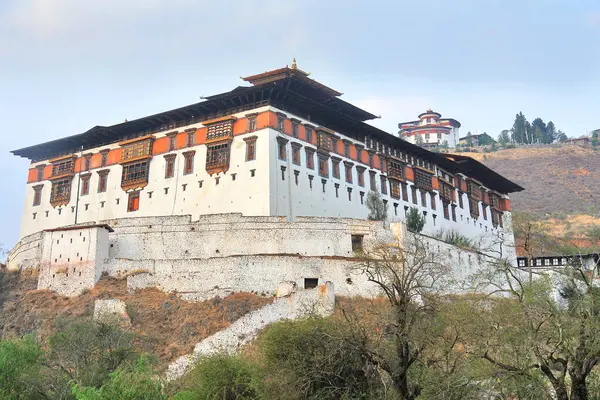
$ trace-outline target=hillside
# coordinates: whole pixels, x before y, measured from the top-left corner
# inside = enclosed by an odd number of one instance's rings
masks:
[[[263,297],[250,293],[236,293],[224,298],[216,298],[202,302],[190,302],[180,299],[177,295],[165,293],[155,288],[141,290],[135,293],[127,293],[126,280],[103,277],[93,289],[77,297],[65,297],[46,290],[36,290],[38,276],[36,272],[14,273],[0,269],[0,339],[20,337],[25,334],[32,333],[42,342],[61,326],[80,319],[89,320],[93,317],[94,300],[116,298],[122,300],[126,303],[133,330],[139,335],[139,345],[147,351],[158,356],[163,366],[182,355],[191,353],[195,345],[206,337],[227,327],[233,322],[244,315],[272,302],[272,298]]]
[[[537,147],[525,147],[513,149],[500,150],[492,153],[460,153],[474,158],[525,188],[523,192],[515,193],[511,195],[513,210],[534,213],[540,217],[555,216],[562,218],[568,215],[585,214],[598,217],[600,200],[600,161],[599,152],[573,145],[557,145]]]

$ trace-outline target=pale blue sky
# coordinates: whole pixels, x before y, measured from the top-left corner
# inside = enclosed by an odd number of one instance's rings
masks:
[[[0,0],[0,117],[2,121],[0,156],[4,193],[0,201],[0,216],[3,222],[0,240],[9,249],[17,242],[23,202],[28,161],[7,153],[11,150],[82,132],[96,125],[108,125],[196,102],[199,97],[224,92],[244,83],[238,78],[289,64],[296,56],[299,67],[312,73],[312,77],[344,93],[343,98],[383,117],[373,124],[395,133],[399,121],[412,120],[428,106],[463,123],[462,134],[470,130],[496,134],[511,126],[515,114],[522,110],[528,118],[550,119],[570,136],[579,136],[600,126],[600,0],[434,0],[424,1],[238,0],[205,1],[173,0]]]

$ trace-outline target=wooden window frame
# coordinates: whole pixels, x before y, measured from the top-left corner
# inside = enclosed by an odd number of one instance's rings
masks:
[[[337,179],[340,179],[340,164],[342,160],[340,158],[336,157],[331,157],[332,161],[332,176]]]
[[[140,202],[140,192],[138,191],[133,191],[128,194],[127,212],[134,212],[139,210]]]
[[[173,178],[175,173],[175,166],[176,154],[170,154],[164,156],[165,160],[165,179]]]
[[[127,190],[132,189],[141,188],[145,187],[148,183],[149,179],[149,168],[150,160],[141,160],[132,163],[124,164],[121,176],[121,186],[123,190]]]
[[[352,171],[353,163],[352,163],[345,161],[344,160],[345,174],[345,179],[346,183],[353,183],[353,176]]]
[[[196,150],[192,150],[182,153],[184,157],[184,166],[183,175],[188,175],[193,174],[194,170],[194,161]]]
[[[329,170],[328,157],[324,155],[320,154],[319,153],[317,157],[318,159],[318,172],[321,177],[329,178]]]
[[[40,185],[37,185],[33,186],[34,193],[33,202],[33,207],[41,205],[43,184]]]
[[[246,144],[246,149],[245,160],[246,162],[250,161],[254,161],[256,158],[256,142],[258,137],[256,136],[252,136],[250,137],[244,138],[244,140]]]
[[[206,171],[211,175],[218,172],[224,172],[228,170],[230,161],[231,153],[231,141],[222,141],[207,145],[206,162]]]
[[[105,193],[107,190],[108,182],[107,178],[108,178],[109,169],[105,169],[97,172],[99,176],[98,186],[97,191],[99,193]]]
[[[364,177],[364,173],[366,169],[365,167],[357,165],[356,167],[357,173],[358,186],[363,187],[365,186]]]
[[[91,181],[91,173],[87,173],[89,174],[84,174],[80,175],[81,182],[81,186],[80,195],[84,196],[89,194],[90,185]]]

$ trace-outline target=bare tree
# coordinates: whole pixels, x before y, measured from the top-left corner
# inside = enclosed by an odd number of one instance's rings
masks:
[[[386,326],[374,336],[372,329],[360,321],[349,310],[344,310],[344,314],[352,329],[352,341],[363,353],[365,358],[382,370],[386,372],[401,399],[408,400],[417,399],[422,389],[418,383],[410,378],[410,370],[417,362],[422,361],[424,351],[434,338],[425,334],[434,314],[440,291],[447,283],[449,276],[449,268],[438,258],[439,254],[429,250],[426,240],[418,235],[409,234],[404,240],[399,239],[396,243],[379,245],[364,253],[363,257],[356,267],[371,282],[380,290],[387,304]]]

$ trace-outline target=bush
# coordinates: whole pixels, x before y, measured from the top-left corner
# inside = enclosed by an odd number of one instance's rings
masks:
[[[195,366],[183,379],[183,391],[177,394],[175,398],[179,400],[212,400],[216,399],[223,400],[233,400],[258,399],[256,374],[257,366],[244,359],[239,356],[217,355],[212,357],[201,359]]]
[[[18,340],[4,340],[0,341],[0,398],[10,400],[15,399],[34,399],[43,397],[43,390],[39,387],[43,358],[44,354],[42,350],[32,337],[28,335]]]
[[[99,387],[109,378],[109,374],[114,371],[126,360],[135,360],[137,355],[133,347],[134,335],[117,326],[94,322],[76,322],[49,338],[50,357],[60,370],[69,372],[70,378],[77,384],[82,386]]]
[[[425,223],[425,218],[416,207],[411,207],[407,215],[406,221],[407,229],[411,232],[417,233],[421,232],[424,227]]]
[[[140,357],[134,366],[129,365],[125,365],[110,374],[110,379],[103,384],[101,388],[73,386],[73,394],[79,400],[110,400],[114,399],[125,400],[166,400],[166,396],[162,394],[161,384],[160,381],[153,379],[152,363],[148,357]]]
[[[465,236],[454,230],[446,231],[443,236],[443,240],[448,243],[460,247],[467,248],[471,248],[471,249],[475,248],[474,241],[469,238]]]
[[[262,373],[266,376],[263,382],[262,398],[294,399],[359,399],[378,398],[379,381],[375,379],[376,372],[349,338],[348,334],[343,331],[339,324],[335,324],[331,319],[313,318],[299,321],[285,321],[270,325],[258,340]],[[281,392],[284,387],[287,393]]]

